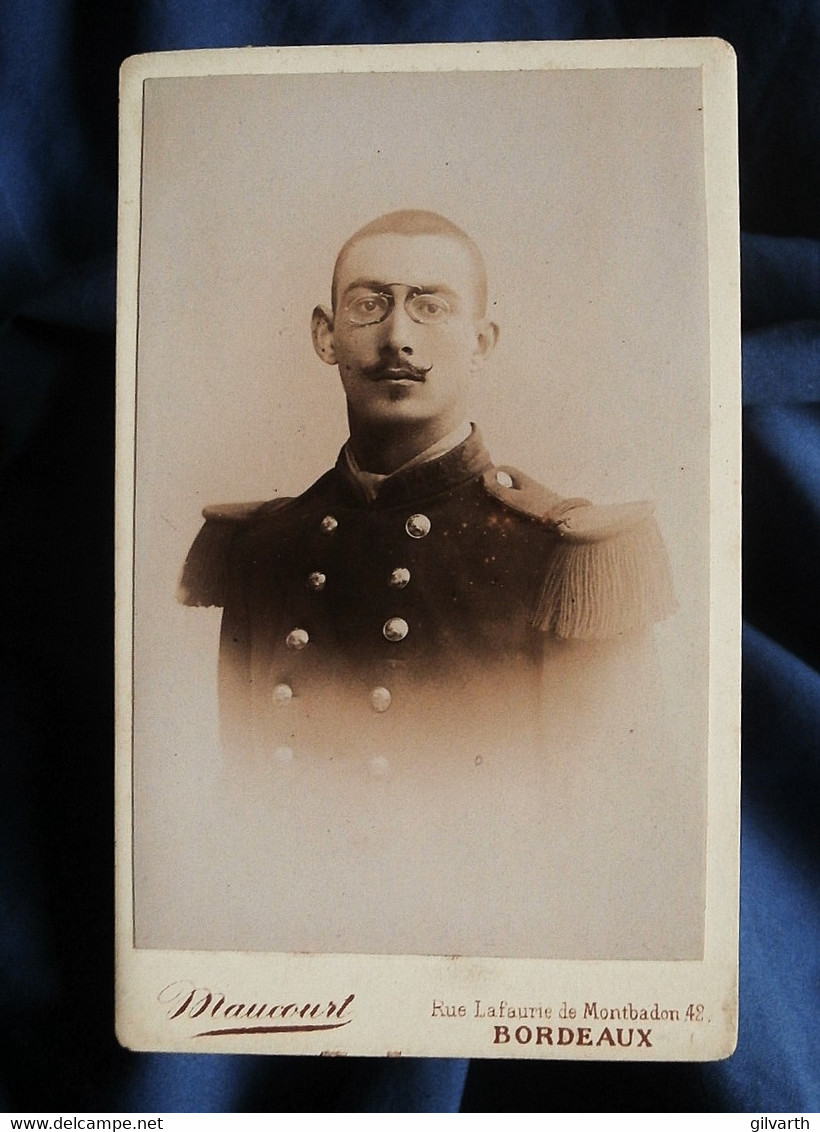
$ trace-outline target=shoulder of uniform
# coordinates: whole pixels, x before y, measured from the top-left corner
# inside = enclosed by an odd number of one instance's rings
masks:
[[[565,497],[553,491],[514,467],[501,465],[483,472],[482,481],[486,491],[510,510],[539,521],[554,532],[559,539],[568,542],[592,542],[603,541],[640,526],[653,518],[654,506],[651,500],[610,505],[595,505],[581,497]]]
[[[178,601],[191,606],[224,606],[231,550],[238,533],[247,528],[257,519],[279,510],[290,501],[286,497],[267,502],[220,503],[204,507],[202,513],[205,521],[194,541],[185,560],[177,591]]]
[[[591,543],[605,541],[644,527],[654,521],[654,504],[648,500],[608,505],[597,505],[575,500],[570,500],[551,518],[557,535],[564,541],[574,543]]]
[[[504,507],[522,516],[543,522],[548,525],[552,524],[555,516],[565,504],[585,502],[580,500],[567,500],[514,467],[506,465],[492,466],[482,474],[482,483],[487,494],[499,501]]]
[[[289,497],[282,497],[269,501],[262,501],[214,504],[205,506],[202,510],[202,517],[208,522],[220,523],[236,525],[245,523],[255,518],[275,511],[280,509],[291,501]]]
[[[640,631],[672,615],[677,607],[667,553],[650,500],[612,505],[595,505],[577,500],[566,500],[545,519],[556,533],[556,544],[548,560],[533,625],[564,639],[606,639]]]

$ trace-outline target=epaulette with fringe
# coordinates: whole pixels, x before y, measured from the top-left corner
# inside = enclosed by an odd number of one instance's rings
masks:
[[[606,639],[638,631],[672,615],[677,608],[667,554],[649,501],[615,505],[594,505],[583,499],[567,499],[555,494],[512,467],[498,467],[484,473],[484,484],[489,493],[511,509],[545,525],[555,536],[555,546],[549,557],[532,625],[563,639]]]
[[[236,533],[263,510],[275,510],[289,500],[280,499],[269,503],[260,502],[219,504],[206,506],[202,512],[205,522],[194,540],[183,567],[177,591],[177,599],[183,604],[191,606],[224,606],[229,552]]]

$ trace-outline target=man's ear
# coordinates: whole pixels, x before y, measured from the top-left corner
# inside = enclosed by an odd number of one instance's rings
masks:
[[[317,306],[312,313],[311,322],[312,341],[317,355],[325,362],[330,365],[337,364],[333,338],[333,317],[324,307]]]
[[[499,328],[497,324],[487,319],[478,322],[476,329],[476,344],[472,354],[471,369],[475,371],[481,368],[494,349],[499,335]]]

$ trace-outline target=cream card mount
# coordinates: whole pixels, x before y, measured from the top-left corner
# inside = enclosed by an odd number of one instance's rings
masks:
[[[718,39],[246,49],[135,56],[122,66],[118,324],[117,569],[117,1032],[136,1050],[418,1056],[697,1060],[726,1057],[735,1046],[737,1007],[739,643],[739,335],[735,59]]]

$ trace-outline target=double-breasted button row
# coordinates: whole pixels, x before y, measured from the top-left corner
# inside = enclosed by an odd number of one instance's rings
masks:
[[[404,588],[408,585],[411,575],[409,569],[405,567],[399,567],[392,570],[388,578],[387,584],[392,588],[399,589]],[[308,575],[306,584],[309,589],[315,592],[320,592],[325,589],[327,582],[327,575],[320,571],[313,571]]]
[[[391,617],[384,624],[382,630],[383,635],[388,641],[395,642],[403,640],[409,634],[409,626],[406,620],[400,617]],[[287,634],[285,641],[287,648],[294,651],[300,651],[306,647],[310,640],[308,632],[301,628],[296,628]]]
[[[420,539],[426,537],[430,532],[432,524],[428,516],[422,513],[414,513],[405,521],[405,529],[407,534],[414,539]],[[322,533],[329,535],[335,533],[339,526],[339,521],[334,515],[328,514],[321,519],[320,526]]]
[[[382,626],[382,634],[387,641],[394,643],[402,642],[409,634],[409,624],[404,618],[396,616],[387,619]],[[405,520],[404,528],[407,535],[416,540],[425,538],[433,527],[428,516],[422,513],[414,513]],[[392,695],[389,689],[383,686],[376,686],[369,692],[371,708],[378,713],[386,712],[392,703]],[[310,641],[310,636],[306,628],[296,627],[286,635],[285,644],[290,651],[302,651]],[[411,572],[406,566],[398,566],[392,569],[387,579],[387,586],[392,589],[404,589],[411,581]],[[272,694],[273,704],[280,706],[288,705],[293,698],[293,690],[289,684],[283,682],[275,685]],[[306,582],[307,588],[316,593],[324,592],[328,579],[326,573],[320,570],[313,570],[307,575]],[[327,514],[320,521],[319,528],[324,535],[333,536],[339,528],[339,520],[333,514]]]
[[[387,711],[392,702],[392,695],[389,689],[383,686],[377,686],[371,690],[369,697],[371,705],[375,712],[380,713]],[[274,706],[283,707],[291,703],[294,695],[292,687],[288,684],[283,682],[275,685],[271,696]]]

